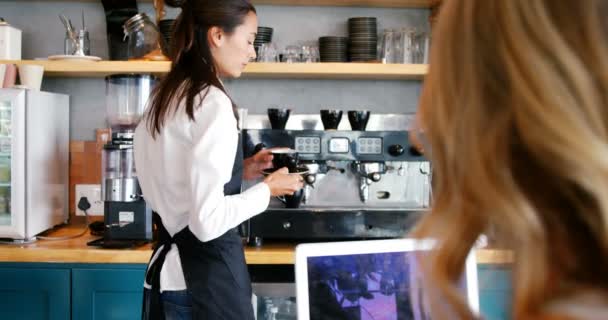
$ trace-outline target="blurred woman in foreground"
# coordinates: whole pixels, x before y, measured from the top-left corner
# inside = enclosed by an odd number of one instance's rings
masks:
[[[434,319],[470,319],[474,317],[456,288],[467,255],[480,234],[491,230],[497,241],[514,252],[512,315],[514,319],[608,319],[608,146],[608,0],[559,1],[553,0],[448,0],[444,2],[434,31],[429,73],[426,77],[419,111],[420,129],[424,131],[425,150],[433,165],[434,202],[432,212],[421,221],[415,232],[416,237],[432,237],[438,239],[438,249],[424,264],[430,277],[426,286],[433,301]]]

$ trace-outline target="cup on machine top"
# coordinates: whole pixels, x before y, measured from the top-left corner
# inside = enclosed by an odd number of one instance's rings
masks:
[[[362,110],[356,111],[358,110],[352,110],[347,112],[349,121],[351,126],[351,129],[355,131],[365,131],[370,115],[370,111]]]
[[[320,113],[321,119],[325,130],[337,130],[342,117],[342,111],[340,110],[330,110],[324,109],[326,110],[321,110]]]
[[[287,122],[289,118],[291,109],[282,108],[284,109],[274,108],[269,108],[267,111],[268,116],[271,126],[272,129],[280,130],[284,130]]]

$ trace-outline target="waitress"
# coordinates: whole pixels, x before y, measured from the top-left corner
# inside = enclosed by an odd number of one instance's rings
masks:
[[[171,52],[172,68],[153,93],[147,113],[135,132],[135,161],[142,190],[154,211],[159,234],[159,241],[154,251],[146,273],[143,310],[143,319],[254,319],[251,297],[252,289],[245,261],[241,239],[235,228],[244,221],[264,211],[267,207],[270,197],[291,194],[303,187],[300,175],[290,175],[284,168],[266,177],[264,181],[241,193],[241,179],[258,178],[260,170],[271,166],[272,155],[265,149],[247,159],[243,159],[241,139],[238,131],[236,107],[220,81],[221,77],[238,78],[249,61],[256,56],[253,45],[257,30],[257,18],[255,9],[247,0],[166,0],[168,5],[181,6],[182,11],[176,22]]]

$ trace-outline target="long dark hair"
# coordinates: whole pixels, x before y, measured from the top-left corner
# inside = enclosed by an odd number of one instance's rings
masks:
[[[256,13],[254,6],[247,0],[166,0],[166,5],[183,8],[175,23],[170,56],[172,63],[171,69],[155,89],[152,94],[152,99],[147,116],[148,127],[153,137],[160,133],[170,108],[178,108],[179,104],[174,105],[174,101],[185,101],[186,112],[190,120],[194,120],[194,98],[211,85],[215,86],[226,93],[225,89],[218,77],[207,39],[208,30],[215,26],[219,27],[225,32],[229,34],[233,32],[235,28],[242,24],[246,15],[250,12]],[[236,106],[233,101],[233,111],[237,118]]]

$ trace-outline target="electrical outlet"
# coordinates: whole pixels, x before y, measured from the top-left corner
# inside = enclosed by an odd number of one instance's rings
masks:
[[[101,186],[98,184],[77,184],[75,187],[75,208],[77,216],[85,216],[84,212],[78,208],[78,204],[81,198],[82,197],[86,197],[91,205],[91,208],[87,210],[88,216],[103,216],[104,212],[104,204],[101,200]]]

